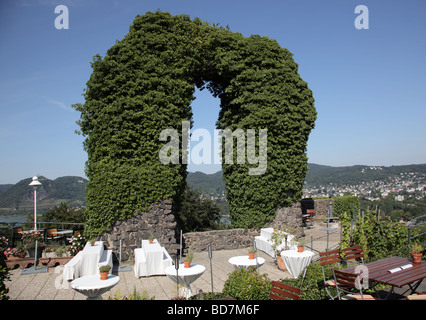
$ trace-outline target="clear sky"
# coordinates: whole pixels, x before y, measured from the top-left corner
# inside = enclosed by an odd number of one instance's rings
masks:
[[[82,146],[83,137],[75,134],[79,113],[70,107],[73,103],[84,102],[82,94],[91,73],[90,61],[95,54],[105,55],[107,49],[126,35],[136,15],[157,10],[199,18],[210,23],[218,23],[246,36],[257,34],[275,39],[281,46],[290,50],[299,66],[299,73],[313,91],[318,117],[315,128],[310,135],[307,152],[310,162],[324,165],[341,166],[360,164],[371,165],[394,165],[426,163],[426,18],[426,1],[420,0],[265,0],[261,1],[241,0],[190,1],[180,0],[133,1],[119,0],[1,0],[0,8],[0,184],[17,182],[34,175],[42,175],[52,179],[67,175],[85,176],[84,169],[87,155]],[[219,109],[219,101],[204,91],[197,93],[193,105],[195,128],[205,128],[213,132]],[[66,5],[69,11],[69,29],[55,29],[55,20],[59,15],[54,12],[57,5]],[[368,7],[368,29],[357,29],[354,22],[361,13],[354,13],[358,4]],[[189,171],[217,172],[221,165],[189,166]]]

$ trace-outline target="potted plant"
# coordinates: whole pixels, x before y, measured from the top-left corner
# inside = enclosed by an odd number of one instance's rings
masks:
[[[304,247],[305,243],[305,240],[301,238],[300,237],[297,241],[297,251],[299,252],[303,252]]]
[[[421,244],[417,243],[414,243],[411,247],[411,254],[413,258],[413,263],[421,263],[421,260],[423,248]]]
[[[283,271],[286,271],[287,269],[283,260],[282,259],[281,255],[281,251],[287,249],[287,240],[288,234],[286,233],[282,230],[277,230],[277,231],[273,233],[271,237],[272,245],[272,249],[274,250],[276,257],[277,264],[279,269]],[[283,248],[283,242],[285,239],[285,244]]]
[[[248,250],[249,259],[251,259],[251,260],[255,258],[255,252],[253,247],[250,247]]]
[[[6,255],[7,260],[12,260],[21,259],[25,257],[25,249],[21,246],[19,246],[15,248],[7,248],[4,252],[5,257]]]
[[[184,259],[184,267],[186,268],[190,268],[191,263],[193,259],[194,255],[192,252],[191,252],[187,253],[187,254]]]
[[[7,247],[8,243],[8,239],[6,237],[2,236],[0,236],[0,247]]]
[[[104,265],[99,268],[100,275],[100,279],[103,280],[107,280],[110,269],[111,271],[111,266],[109,265]]]
[[[55,251],[54,246],[47,245],[44,249],[43,254],[42,252],[42,257],[45,258],[53,258],[57,257],[57,255]]]
[[[149,238],[149,244],[152,244],[155,238],[154,234],[153,236],[152,234]]]
[[[44,243],[42,242],[43,238],[42,234],[37,230],[33,231],[27,231],[22,233],[22,242],[24,247],[28,252],[29,257],[33,258],[34,256],[35,258],[35,248],[37,242],[37,258],[39,258],[42,256],[42,252],[44,247]]]
[[[71,245],[70,247],[71,255],[76,255],[79,251],[83,249],[85,244],[85,237],[80,234],[79,234],[71,237]]]

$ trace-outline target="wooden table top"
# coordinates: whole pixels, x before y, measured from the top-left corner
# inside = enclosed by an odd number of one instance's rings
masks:
[[[364,267],[367,267],[368,273],[368,279],[374,281],[398,287],[404,286],[423,279],[426,277],[426,264],[425,260],[420,263],[413,263],[411,259],[400,257],[391,257],[385,259],[365,264]],[[412,267],[392,273],[389,270],[407,265],[412,264]],[[352,267],[342,271],[354,274],[357,267]]]

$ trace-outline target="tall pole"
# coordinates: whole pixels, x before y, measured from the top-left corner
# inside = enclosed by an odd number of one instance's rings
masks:
[[[36,232],[37,228],[37,191],[38,187],[42,185],[38,180],[38,178],[39,177],[35,176],[32,178],[32,182],[28,185],[31,186],[32,186],[34,190],[34,229]]]
[[[38,180],[38,178],[39,177],[35,176],[32,178],[32,182],[28,185],[34,188],[34,232],[38,231],[37,230],[37,189],[42,185]],[[47,272],[47,267],[37,268],[38,243],[37,239],[35,243],[34,262],[34,268],[31,270],[28,268],[22,270],[22,274],[26,274],[43,272]]]
[[[37,189],[35,186],[34,191],[34,230],[37,231]]]
[[[213,278],[212,261],[212,248],[211,243],[208,247],[208,254],[210,262],[211,279],[211,291],[212,297],[214,300],[214,293]]]

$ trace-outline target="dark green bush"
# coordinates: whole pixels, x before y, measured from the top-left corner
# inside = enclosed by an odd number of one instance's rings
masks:
[[[224,283],[223,296],[230,296],[238,300],[269,300],[269,295],[271,287],[271,281],[266,274],[259,275],[255,268],[244,269],[242,268],[232,272]]]
[[[8,291],[9,291],[6,287],[5,283],[4,282],[9,279],[9,271],[7,268],[0,265],[0,300],[8,300],[9,298],[7,295]]]
[[[296,287],[301,288],[302,292],[301,297],[302,300],[325,300],[330,299],[325,289],[322,271],[320,263],[312,263],[307,267],[307,271],[304,280],[303,277],[303,271],[297,279],[288,278],[281,281],[286,284]],[[332,270],[330,269],[325,272],[327,280],[333,278]]]

